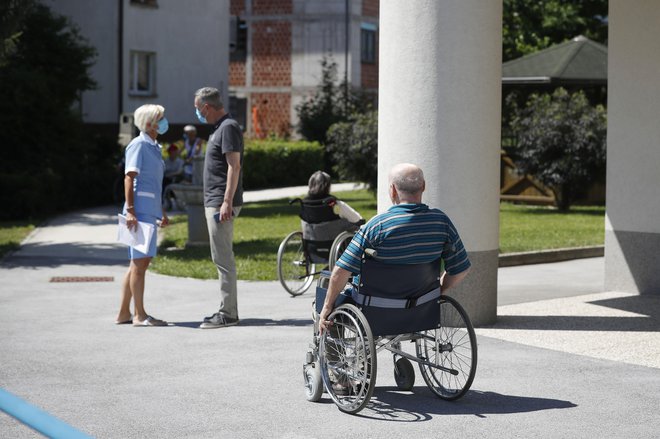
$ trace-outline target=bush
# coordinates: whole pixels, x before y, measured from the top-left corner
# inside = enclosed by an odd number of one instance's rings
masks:
[[[571,204],[595,182],[604,181],[606,157],[606,113],[602,106],[592,107],[582,91],[571,94],[559,87],[553,94],[532,95],[524,109],[517,110],[511,127],[518,140],[518,151],[516,163],[522,173],[531,174],[554,192],[557,206],[560,210],[568,210]]]
[[[245,190],[302,185],[306,185],[311,174],[323,167],[323,147],[317,142],[274,140],[246,140],[244,158],[244,164],[243,185]]]
[[[297,128],[299,134],[308,141],[317,141],[324,145],[328,144],[328,130],[333,124],[350,121],[352,114],[363,113],[372,110],[375,97],[352,87],[345,81],[338,82],[337,73],[337,64],[329,54],[321,59],[322,77],[315,94],[304,99],[302,103],[296,106],[296,110],[299,121]],[[337,163],[332,160],[333,156],[326,153],[324,165],[324,169],[336,168]]]
[[[327,149],[335,164],[334,170],[340,179],[350,181],[359,181],[367,183],[370,190],[377,191],[377,180],[378,120],[377,111],[370,111],[365,114],[354,114],[350,117],[348,122],[340,122],[331,126],[328,132],[328,140]]]

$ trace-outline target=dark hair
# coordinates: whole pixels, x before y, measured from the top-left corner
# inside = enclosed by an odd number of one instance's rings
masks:
[[[319,170],[313,173],[310,177],[308,183],[309,188],[308,190],[308,194],[310,197],[319,198],[328,196],[330,192],[331,180],[330,175],[325,172]]]

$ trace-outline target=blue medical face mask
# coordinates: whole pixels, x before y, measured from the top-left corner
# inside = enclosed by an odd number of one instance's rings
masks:
[[[196,115],[199,121],[202,123],[206,124],[207,122],[206,118],[202,115],[199,109],[200,108],[196,108]]]
[[[158,121],[157,133],[160,135],[164,134],[168,131],[169,125],[168,121],[164,116],[162,119]]]

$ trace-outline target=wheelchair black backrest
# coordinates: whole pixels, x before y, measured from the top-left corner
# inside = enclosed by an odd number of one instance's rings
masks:
[[[356,303],[369,322],[372,332],[374,336],[403,334],[436,328],[440,325],[439,297],[421,304],[415,304],[416,300],[410,300],[419,298],[440,287],[440,281],[441,259],[421,264],[387,264],[368,257],[363,256],[363,260],[357,289],[360,295],[396,299],[409,304],[404,308],[384,308],[373,304],[374,300],[370,300],[368,305]]]
[[[338,215],[334,213],[333,207],[336,202],[336,198],[331,196],[321,199],[297,199],[293,201],[299,201],[301,209],[299,215],[301,219],[311,224],[316,224],[341,219]]]
[[[439,258],[431,262],[419,264],[387,264],[366,255],[363,256],[358,291],[364,295],[397,299],[408,299],[417,297],[440,286],[440,275],[441,259]]]

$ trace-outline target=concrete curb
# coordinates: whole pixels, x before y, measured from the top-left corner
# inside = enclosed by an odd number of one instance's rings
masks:
[[[505,267],[534,264],[557,262],[576,259],[600,257],[604,256],[604,246],[587,246],[589,247],[567,248],[548,250],[502,254],[499,257],[499,267]]]

